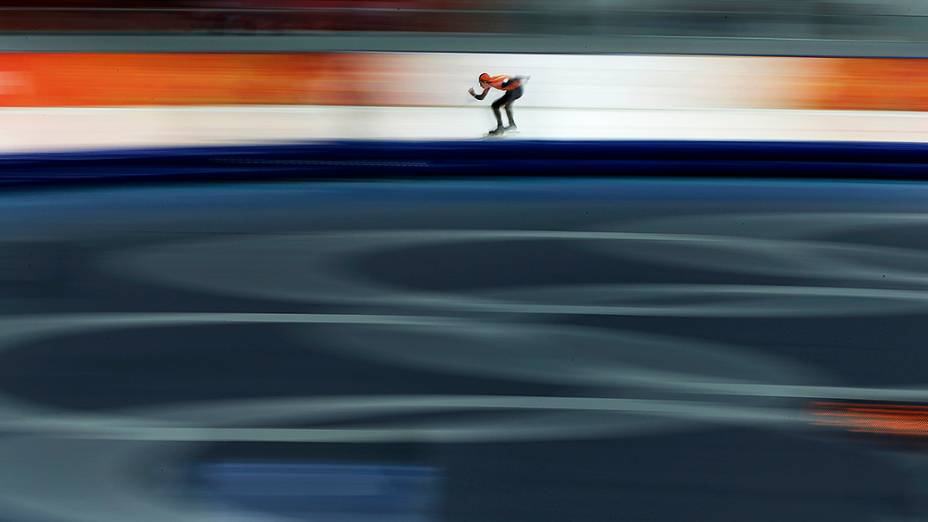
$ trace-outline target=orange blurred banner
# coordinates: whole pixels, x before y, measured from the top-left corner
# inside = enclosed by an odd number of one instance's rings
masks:
[[[837,110],[898,110],[921,111],[928,110],[928,59],[831,58],[827,59],[814,59],[822,65],[813,69],[815,85],[811,86],[815,96],[810,100],[811,108]]]
[[[247,104],[312,104],[355,105],[381,102],[368,96],[377,92],[370,83],[377,80],[371,76],[375,60],[372,55],[324,54],[76,54],[30,54],[0,54],[0,78],[5,78],[0,89],[0,105],[17,107],[32,106],[56,107],[69,106],[153,106]]]
[[[0,53],[0,107],[89,107],[215,105],[428,105],[455,106],[467,101],[463,93],[484,66],[504,65],[526,70],[527,56],[381,53],[175,53],[137,54],[123,53]],[[606,56],[532,56],[537,70],[528,103],[538,106],[560,106],[571,103],[638,108],[644,98],[649,106],[878,110],[928,110],[928,60],[837,58]],[[533,73],[493,69],[493,73]]]

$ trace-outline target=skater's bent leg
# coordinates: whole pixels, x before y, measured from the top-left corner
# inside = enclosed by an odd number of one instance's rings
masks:
[[[512,104],[517,100],[522,97],[523,91],[521,87],[513,91],[509,91],[505,97],[507,100],[504,106],[509,122],[509,126],[514,129],[516,128],[516,124],[513,117]]]
[[[497,122],[497,128],[501,128],[503,127],[501,115],[500,111],[500,107],[505,103],[505,96],[497,100],[492,104],[492,108],[495,118]]]
[[[494,104],[492,107],[495,118],[497,122],[497,128],[501,128],[503,126],[502,121],[501,114],[499,108],[499,107]]]
[[[506,104],[505,109],[509,123],[509,126],[515,128],[516,126],[513,115],[512,108],[511,104]]]

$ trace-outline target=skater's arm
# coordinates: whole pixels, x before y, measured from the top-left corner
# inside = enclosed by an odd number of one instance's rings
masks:
[[[478,95],[473,88],[470,88],[468,92],[471,95],[478,100],[483,100],[486,96],[490,89],[489,87],[486,87],[481,94]]]

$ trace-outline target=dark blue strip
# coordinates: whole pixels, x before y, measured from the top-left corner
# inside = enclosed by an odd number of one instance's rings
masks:
[[[87,182],[249,180],[294,179],[343,179],[554,176],[643,176],[823,178],[928,179],[928,144],[885,143],[783,142],[555,141],[444,141],[432,142],[340,141],[275,145],[87,151],[62,153],[21,154],[0,156],[0,183],[6,186]]]

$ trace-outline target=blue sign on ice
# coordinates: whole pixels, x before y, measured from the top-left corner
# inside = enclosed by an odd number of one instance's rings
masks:
[[[214,463],[201,465],[197,471],[209,498],[220,505],[222,510],[239,510],[285,516],[299,520],[322,520],[340,522],[359,522],[373,520],[393,522],[432,522],[437,506],[439,473],[431,467],[416,466],[360,464],[243,462],[239,463]]]

